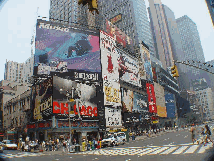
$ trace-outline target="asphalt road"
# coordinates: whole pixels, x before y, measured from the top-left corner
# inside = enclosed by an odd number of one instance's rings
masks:
[[[60,152],[33,153],[25,153],[17,151],[5,151],[5,156],[7,160],[14,161],[39,161],[37,160],[44,161],[76,161],[74,160],[81,161],[95,161],[99,160],[106,161],[139,161],[143,160],[162,161],[201,161],[214,160],[213,158],[214,154],[214,150],[213,146],[210,142],[205,146],[201,144],[193,144],[191,140],[191,135],[188,129],[186,130],[169,132],[161,135],[159,134],[155,136],[149,138],[140,136],[134,141],[130,141],[130,142],[120,146],[105,148],[97,150],[77,153],[71,153],[67,154]]]

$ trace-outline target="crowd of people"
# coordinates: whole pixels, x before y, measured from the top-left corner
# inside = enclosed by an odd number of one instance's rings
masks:
[[[212,142],[213,145],[213,142],[211,138],[211,133],[212,135],[210,127],[206,124],[205,126],[200,129],[202,130],[198,132],[194,126],[194,125],[192,126],[190,130],[193,144],[196,142],[198,143],[196,144],[202,144],[206,145],[208,142],[208,141]],[[197,138],[196,135],[197,133],[201,134],[199,136],[201,137]]]

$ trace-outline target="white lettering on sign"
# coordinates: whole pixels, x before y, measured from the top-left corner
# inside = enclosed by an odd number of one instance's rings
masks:
[[[49,29],[53,29],[66,32],[69,32],[69,29],[67,28],[62,28],[59,26],[53,26],[49,24],[41,23],[39,24],[39,28]]]
[[[75,78],[79,79],[88,80],[98,80],[98,74],[96,73],[82,73],[74,72],[74,74]]]

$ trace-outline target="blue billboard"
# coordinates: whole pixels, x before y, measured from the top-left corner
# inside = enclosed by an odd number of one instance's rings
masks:
[[[165,94],[165,98],[166,108],[167,114],[167,118],[174,118],[175,116],[175,104],[174,95],[169,93],[167,94]]]
[[[99,33],[92,31],[84,31],[77,28],[73,28],[68,26],[64,26],[46,21],[38,20],[36,29],[35,60],[35,66],[38,67],[37,74],[50,74],[50,72],[67,72],[72,69],[73,69],[91,72],[101,72],[101,61],[100,56],[99,37]]]

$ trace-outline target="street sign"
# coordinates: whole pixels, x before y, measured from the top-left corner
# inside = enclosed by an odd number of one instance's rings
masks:
[[[17,133],[14,131],[7,131],[8,135],[9,133],[12,134]]]

